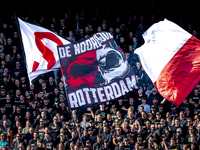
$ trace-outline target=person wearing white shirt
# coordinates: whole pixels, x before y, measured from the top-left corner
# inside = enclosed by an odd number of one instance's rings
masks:
[[[142,106],[144,107],[144,111],[148,114],[150,111],[150,105],[147,104],[146,101],[147,103],[147,98],[146,97],[142,97],[142,105],[141,103],[138,107],[138,113],[139,111],[139,107]]]

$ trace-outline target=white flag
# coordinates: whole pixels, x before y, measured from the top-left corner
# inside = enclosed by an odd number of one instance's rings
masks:
[[[58,45],[63,45],[71,43],[69,41],[62,38],[51,31],[39,26],[35,25],[25,22],[18,18],[20,31],[21,31],[22,40],[24,48],[26,58],[27,70],[30,82],[38,76],[39,75],[60,68],[60,63],[57,48]]]
[[[135,51],[139,56],[143,67],[151,79],[158,91],[162,96],[176,105],[179,106],[182,102],[189,94],[200,80],[200,41],[189,33],[174,23],[165,19],[165,20],[152,25],[143,35],[145,42],[146,43]]]

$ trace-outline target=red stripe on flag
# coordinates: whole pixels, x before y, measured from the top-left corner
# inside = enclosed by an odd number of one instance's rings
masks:
[[[45,38],[50,40],[54,42],[58,45],[63,45],[62,41],[55,35],[53,33],[49,32],[34,32],[35,38],[35,42],[39,51],[42,53],[42,57],[47,61],[47,69],[49,69],[53,68],[54,64],[55,66],[56,60],[54,56],[54,53],[47,47],[43,43],[41,40]],[[35,71],[37,69],[36,67]]]
[[[167,64],[163,69],[160,74],[155,83],[154,84],[158,91],[162,96],[176,105],[179,106],[182,102],[190,93],[194,88],[196,85],[200,80],[200,41],[194,37],[192,35],[191,37],[179,50]]]
[[[36,61],[34,61],[32,69],[32,72],[36,70],[38,67],[40,63],[39,63]]]

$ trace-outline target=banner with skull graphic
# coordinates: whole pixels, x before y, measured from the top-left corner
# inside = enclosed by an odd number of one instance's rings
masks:
[[[118,46],[112,36],[109,32],[99,32],[88,38],[77,42],[68,44],[66,45],[58,46],[58,52],[60,59],[61,68],[66,92],[69,105],[71,109],[76,109],[84,106],[87,107],[91,106],[91,105],[105,102],[120,98],[121,97],[134,89],[137,89],[136,81],[134,73],[132,67],[128,63],[122,50]]]

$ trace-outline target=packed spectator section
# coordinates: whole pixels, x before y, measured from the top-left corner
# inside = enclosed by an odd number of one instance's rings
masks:
[[[42,149],[53,150],[138,150],[183,150],[196,150],[200,149],[200,99],[200,85],[199,83],[178,108],[160,95],[143,69],[137,54],[134,53],[135,49],[139,48],[144,42],[142,35],[151,25],[166,18],[176,23],[193,35],[198,38],[199,27],[200,23],[200,14],[191,3],[186,6],[183,1],[178,1],[171,4],[154,0],[137,2],[121,1],[115,4],[106,1],[89,3],[90,7],[86,6],[81,6],[73,7],[56,4],[54,9],[40,6],[35,8],[36,4],[29,8],[27,7],[23,9],[20,2],[13,5],[13,10],[4,16],[2,11],[0,18],[0,127],[0,150],[38,150]],[[74,42],[88,37],[97,32],[108,31],[113,35],[116,42],[124,52],[129,63],[132,67],[135,73],[139,89],[132,92],[117,100],[100,104],[95,107],[88,107],[87,110],[69,110],[68,103],[66,98],[63,80],[60,70],[47,73],[40,76],[34,81],[31,89],[27,74],[23,48],[20,42],[20,34],[18,31],[15,18],[14,13],[24,21],[41,26],[50,30],[68,40]],[[180,11],[175,11],[178,6]],[[73,1],[72,5],[77,5]]]

